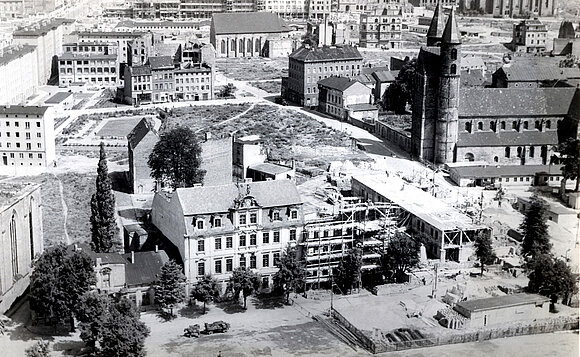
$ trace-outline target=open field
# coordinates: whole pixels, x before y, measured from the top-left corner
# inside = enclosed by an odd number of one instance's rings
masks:
[[[268,93],[275,94],[279,94],[281,91],[281,82],[279,81],[257,81],[253,82],[249,82],[248,84],[252,86],[263,90],[267,92]]]
[[[284,57],[276,58],[273,59],[260,57],[246,58],[227,58],[217,59],[216,62],[217,70],[224,73],[225,76],[236,80],[247,81],[257,80],[278,79],[283,76],[287,76],[288,70],[288,59]]]

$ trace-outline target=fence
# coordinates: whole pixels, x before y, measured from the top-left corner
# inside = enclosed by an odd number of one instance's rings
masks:
[[[364,348],[373,353],[378,353],[376,344],[368,337],[361,331],[353,325],[344,317],[337,311],[333,308],[331,308],[331,313],[332,317],[339,321],[348,331],[356,337]]]

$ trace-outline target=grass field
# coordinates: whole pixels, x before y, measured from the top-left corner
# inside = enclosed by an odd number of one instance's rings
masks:
[[[114,119],[110,120],[97,132],[96,136],[101,137],[124,136],[128,135],[131,131],[139,122],[143,118],[139,117],[135,117],[122,119]]]
[[[218,71],[222,72],[228,77],[236,80],[247,81],[257,80],[278,79],[288,74],[288,58],[284,58],[284,57],[272,59],[268,58],[257,57],[255,58],[234,58],[220,59],[216,60],[216,64]]]
[[[249,104],[228,104],[224,105],[219,105],[197,106],[194,108],[177,108],[173,109],[171,114],[164,119],[162,130],[165,130],[173,128],[177,126],[185,126],[190,128],[195,131],[217,123],[221,122],[241,113],[249,108]]]
[[[280,93],[281,89],[281,85],[280,81],[264,81],[260,82],[250,82],[249,84],[254,87],[261,89],[267,92],[272,94],[276,94]]]

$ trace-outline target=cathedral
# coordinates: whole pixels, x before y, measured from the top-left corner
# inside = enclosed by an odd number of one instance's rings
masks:
[[[576,87],[506,88],[460,87],[461,53],[462,49],[460,33],[457,26],[454,8],[445,21],[441,5],[437,4],[427,35],[427,45],[421,48],[417,61],[416,83],[413,95],[411,148],[412,156],[437,164],[471,161],[482,161],[495,165],[548,165],[558,143],[558,127],[562,121],[571,119],[577,123],[580,116],[579,111],[574,109],[580,107],[580,92]]]

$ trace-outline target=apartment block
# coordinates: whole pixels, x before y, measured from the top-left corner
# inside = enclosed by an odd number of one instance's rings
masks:
[[[38,73],[35,69],[37,64],[37,47],[30,45],[18,45],[0,49],[0,78],[3,78],[0,82],[0,104],[25,104],[26,99],[31,97],[37,92],[39,84]]]
[[[400,49],[402,42],[401,34],[403,18],[403,8],[394,6],[385,8],[380,14],[361,14],[360,19],[360,35],[359,46],[366,48]]]
[[[118,83],[117,54],[111,54],[108,55],[95,53],[65,53],[59,57],[59,85],[64,86],[68,86],[73,83],[82,82],[92,85],[103,86],[116,86]]]

